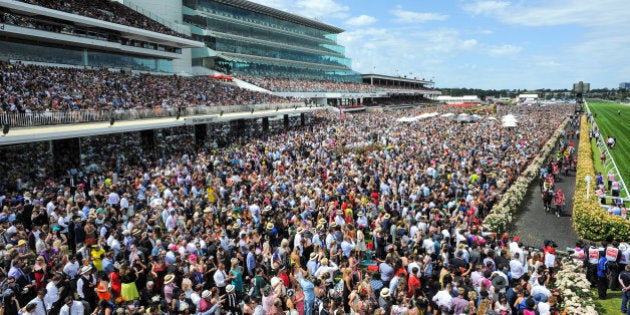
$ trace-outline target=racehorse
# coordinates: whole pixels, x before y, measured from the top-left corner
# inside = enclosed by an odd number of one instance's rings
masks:
[[[546,188],[542,193],[543,204],[546,212],[548,213],[551,211],[552,207],[552,203],[554,195],[553,189],[551,188]]]

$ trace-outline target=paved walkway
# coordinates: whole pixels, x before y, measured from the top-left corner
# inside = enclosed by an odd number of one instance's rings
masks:
[[[573,248],[578,237],[572,225],[573,196],[574,196],[576,183],[575,172],[570,172],[568,177],[561,175],[560,181],[556,183],[556,190],[559,186],[565,194],[566,202],[566,206],[563,215],[559,218],[552,213],[546,213],[544,209],[538,180],[536,179],[532,182],[512,224],[509,234],[519,236],[524,245],[535,247],[542,247],[545,240],[554,240],[558,246],[558,249],[563,251],[568,247]],[[577,149],[579,140],[573,139]]]

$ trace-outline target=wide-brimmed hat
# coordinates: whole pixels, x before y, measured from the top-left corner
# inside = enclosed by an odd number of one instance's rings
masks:
[[[90,266],[84,266],[80,269],[79,274],[80,275],[82,275],[86,273],[91,271],[92,269],[92,267]]]
[[[208,290],[204,290],[201,295],[202,298],[207,298],[211,296],[212,295],[210,291]]]
[[[270,222],[269,222],[266,227],[268,231],[269,230],[272,230],[274,228],[274,224]]]
[[[164,279],[164,283],[165,285],[168,284],[172,283],[174,281],[175,277],[173,274],[170,274],[166,275]]]
[[[506,281],[504,277],[497,274],[495,274],[495,275],[492,279],[492,285],[496,290],[500,290],[506,287]]]
[[[382,298],[386,298],[390,296],[391,294],[390,289],[386,288],[385,288],[381,290],[380,295]]]
[[[24,240],[19,240],[17,245],[20,246],[25,245],[28,243]]]
[[[357,214],[358,217],[359,215],[359,217],[364,215],[364,212],[363,211],[359,211]]]
[[[304,232],[304,229],[302,227],[298,227],[296,230],[296,234],[299,234]]]
[[[231,284],[230,284],[226,286],[226,292],[229,293],[233,292],[235,288],[235,286]]]
[[[211,213],[212,211],[213,210],[209,207],[207,207],[202,211],[205,213]]]
[[[388,213],[387,212],[384,216],[384,219],[390,219],[391,215]]]
[[[335,222],[332,222],[330,225],[331,228],[335,228],[339,225]]]
[[[317,253],[314,252],[310,254],[310,260],[315,260],[317,257]],[[630,266],[629,264],[628,266]]]

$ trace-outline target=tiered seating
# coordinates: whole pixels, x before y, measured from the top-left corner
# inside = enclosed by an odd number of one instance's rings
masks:
[[[190,38],[189,36],[178,33],[150,18],[138,12],[133,10],[122,4],[115,1],[101,0],[92,0],[88,1],[82,0],[66,0],[62,1],[52,0],[19,0],[27,3],[52,9],[102,20],[123,25],[140,28],[169,35],[181,37]]]
[[[139,75],[128,74],[101,69],[63,68],[0,62],[0,113],[59,111],[68,111],[88,109],[108,109],[117,110],[147,108],[166,108],[196,106],[229,105],[244,105],[287,102],[285,98],[276,97],[269,94],[246,90],[229,83],[221,82],[205,77],[186,78],[175,76]]]

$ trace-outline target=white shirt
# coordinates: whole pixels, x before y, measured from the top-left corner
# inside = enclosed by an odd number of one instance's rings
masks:
[[[442,290],[437,292],[435,296],[433,297],[433,301],[439,306],[445,306],[449,307],[452,299],[452,297],[449,292],[446,291],[446,290]]]
[[[46,315],[47,313],[45,307],[45,301],[40,299],[39,297],[35,297],[35,298],[31,300],[28,304],[35,304],[36,306],[32,313],[32,314],[37,315]]]
[[[513,259],[509,261],[510,271],[513,279],[518,279],[522,277],[524,273],[524,269],[522,263],[519,261],[521,260]]]
[[[47,293],[44,298],[44,301],[48,310],[50,310],[55,302],[59,299],[58,289],[54,283],[55,282],[51,281],[46,286]]]
[[[226,270],[218,270],[214,273],[213,278],[217,287],[224,287],[227,285],[226,281],[228,276],[227,275],[225,271]]]
[[[539,304],[538,302],[537,308],[540,315],[550,315],[550,305],[546,302],[540,302]]]
[[[79,269],[79,264],[76,260],[73,264],[70,260],[69,262],[67,262],[63,269],[64,274],[68,275],[72,279],[76,277],[78,273]]]
[[[71,307],[70,307],[66,304],[65,304],[61,307],[59,315],[83,315],[84,313],[84,308],[82,303],[77,301],[73,301]]]

